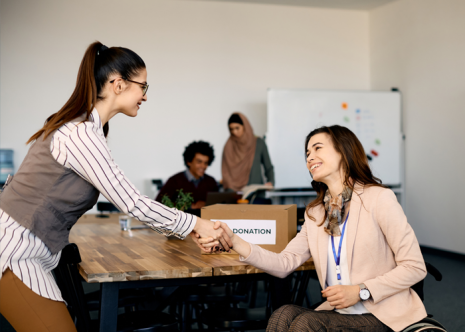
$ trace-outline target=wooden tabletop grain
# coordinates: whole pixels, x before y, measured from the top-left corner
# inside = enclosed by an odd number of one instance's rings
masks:
[[[152,279],[186,278],[259,273],[264,272],[254,267],[239,261],[238,255],[202,255],[199,249],[189,236],[184,240],[173,238],[167,238],[149,229],[133,229],[129,231],[120,231],[119,220],[119,214],[110,214],[110,218],[98,218],[94,215],[84,215],[72,229],[70,235],[70,242],[78,245],[82,261],[79,267],[81,275],[88,283],[94,283]],[[309,260],[297,270],[314,269],[313,261]],[[141,222],[133,220],[131,226],[142,226]]]

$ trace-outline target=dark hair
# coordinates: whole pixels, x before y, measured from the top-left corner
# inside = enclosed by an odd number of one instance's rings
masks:
[[[232,123],[237,123],[243,125],[243,122],[241,118],[238,113],[233,113],[230,117],[228,121],[228,126]]]
[[[76,86],[70,98],[60,110],[47,118],[43,127],[28,140],[27,144],[37,139],[43,134],[44,139],[52,132],[60,127],[64,124],[86,113],[86,122],[90,115],[97,100],[103,99],[100,94],[110,75],[116,73],[120,74],[124,78],[129,79],[138,74],[138,72],[146,67],[144,61],[134,52],[128,49],[120,47],[114,47],[108,48],[98,41],[91,44],[87,49],[81,62],[77,77]],[[103,128],[105,136],[108,136],[109,126],[108,121]]]
[[[328,134],[335,149],[342,157],[341,163],[345,176],[343,184],[353,189],[355,183],[359,183],[365,186],[377,186],[384,187],[381,180],[372,174],[363,146],[354,133],[344,126],[334,125],[329,127],[324,126],[316,129],[309,133],[305,141],[305,154],[307,151],[307,147],[310,140],[313,136],[322,133]],[[310,219],[317,221],[309,213],[310,209],[324,203],[324,197],[327,189],[327,185],[321,182],[317,182],[313,180],[312,187],[316,190],[317,194],[316,199],[307,205],[306,212]],[[323,220],[319,226],[323,224],[327,216],[326,210],[325,215]]]
[[[210,166],[213,161],[215,157],[214,154],[214,150],[212,146],[208,143],[203,141],[197,141],[199,142],[194,141],[187,146],[186,147],[184,152],[183,155],[185,166],[189,168],[188,163],[192,161],[197,153],[201,154],[208,157],[209,159],[208,165]]]

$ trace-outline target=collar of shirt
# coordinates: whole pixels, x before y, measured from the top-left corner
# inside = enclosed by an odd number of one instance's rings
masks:
[[[99,129],[102,130],[103,126],[102,125],[101,119],[98,112],[96,108],[94,108],[90,115],[89,119],[93,121],[96,125],[97,124]]]
[[[196,188],[197,187],[201,181],[204,177],[205,176],[203,176],[198,179],[195,178],[192,174],[188,168],[185,172],[185,175],[189,182],[193,182]]]

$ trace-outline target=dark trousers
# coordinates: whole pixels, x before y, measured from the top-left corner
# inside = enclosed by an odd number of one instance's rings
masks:
[[[335,311],[317,311],[293,305],[284,305],[274,312],[270,318],[266,331],[269,332],[343,332],[347,331],[354,332],[389,332],[393,331],[371,314],[355,315],[350,315],[340,314]]]

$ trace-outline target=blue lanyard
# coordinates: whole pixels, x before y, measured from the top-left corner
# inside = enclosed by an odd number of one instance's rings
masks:
[[[336,256],[336,252],[334,244],[334,239],[332,235],[331,236],[332,248],[335,261],[336,265],[337,279],[341,281],[340,261],[341,248],[345,231],[345,230],[350,212],[349,211],[346,217],[342,231],[342,232],[338,248],[338,252]]]

